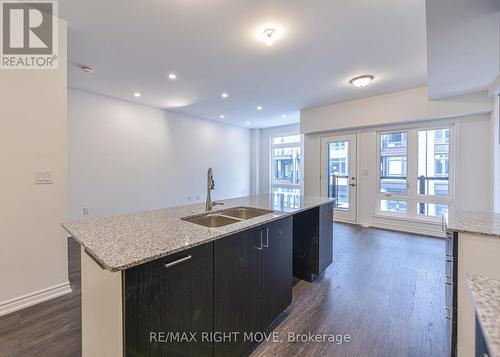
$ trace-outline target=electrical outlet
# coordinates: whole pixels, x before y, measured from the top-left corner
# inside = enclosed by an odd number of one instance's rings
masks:
[[[53,183],[52,178],[52,172],[48,170],[35,170],[34,173],[34,181],[35,185],[47,184],[51,184]]]
[[[90,214],[90,209],[88,207],[84,207],[83,210],[83,215],[85,216],[89,216]]]

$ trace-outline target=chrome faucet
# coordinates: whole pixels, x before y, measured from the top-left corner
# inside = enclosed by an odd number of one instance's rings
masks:
[[[211,192],[215,187],[215,183],[213,177],[213,173],[212,168],[209,168],[207,174],[207,192],[206,207],[206,211],[211,211],[215,205],[223,205],[223,203],[217,202],[211,200]]]

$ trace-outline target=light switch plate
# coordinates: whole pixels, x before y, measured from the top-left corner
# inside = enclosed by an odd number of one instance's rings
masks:
[[[34,182],[36,185],[47,184],[51,184],[53,183],[52,178],[52,172],[48,170],[35,170],[34,173]]]

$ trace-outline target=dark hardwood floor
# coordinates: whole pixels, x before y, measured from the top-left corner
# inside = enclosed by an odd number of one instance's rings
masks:
[[[69,278],[73,292],[69,294],[19,311],[0,318],[0,357],[52,357],[81,356],[81,306],[80,283],[80,245],[70,238],[68,245]]]
[[[274,330],[280,333],[283,343],[268,342],[257,347],[252,356],[371,356],[427,356],[445,356],[444,279],[444,240],[342,224],[334,224],[334,263],[313,283],[298,281],[294,287],[292,304],[287,308],[281,321],[277,322]],[[300,334],[314,333],[350,335],[350,342],[341,344],[331,343],[287,343],[288,332]]]
[[[274,331],[279,333],[282,342],[264,342],[253,351],[252,356],[371,356],[445,356],[444,283],[444,240],[375,229],[368,229],[342,224],[334,224],[334,263],[313,284],[296,280],[293,291],[293,303],[275,323]],[[69,270],[73,293],[0,318],[0,356],[52,356],[81,356],[80,252],[78,245],[70,239],[69,248]],[[341,344],[308,342],[287,342],[288,333],[305,334],[310,333],[349,335],[350,342]]]

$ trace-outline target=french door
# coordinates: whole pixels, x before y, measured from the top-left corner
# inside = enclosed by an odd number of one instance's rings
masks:
[[[336,198],[334,205],[334,214],[335,220],[350,222],[356,222],[357,183],[356,178],[356,134],[351,135],[335,136],[321,138],[321,195]]]

